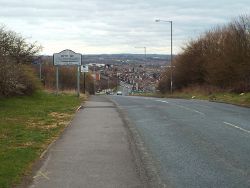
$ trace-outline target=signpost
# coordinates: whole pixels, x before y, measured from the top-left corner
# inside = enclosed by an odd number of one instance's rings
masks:
[[[76,53],[71,50],[66,49],[59,53],[55,53],[53,56],[53,62],[55,66],[66,65],[75,65],[79,66],[81,65],[81,61],[82,55],[78,53]]]
[[[65,50],[64,50],[59,53],[57,53],[53,54],[53,63],[55,67],[56,65],[56,79],[57,95],[59,91],[58,81],[59,79],[59,72],[58,70],[59,66],[77,66],[77,95],[79,98],[80,94],[80,71],[80,67],[82,59],[82,55],[71,50],[67,49]]]
[[[39,64],[39,77],[41,81],[42,79],[42,65],[41,56],[40,56],[34,60],[33,63],[34,64]]]
[[[81,71],[82,73],[89,72],[88,69],[89,71],[88,66],[89,65],[82,65],[81,67]]]
[[[84,79],[84,91],[83,89],[85,95],[85,89],[86,91],[85,87],[86,89],[86,83],[85,79],[86,81],[85,74],[86,73],[89,71],[88,66],[89,65],[82,65],[81,68],[81,72],[83,73]]]

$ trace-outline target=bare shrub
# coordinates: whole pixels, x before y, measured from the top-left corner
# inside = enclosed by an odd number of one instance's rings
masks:
[[[34,55],[42,48],[34,43],[34,44],[27,43],[25,39],[15,32],[6,30],[4,27],[0,27],[0,97],[18,95],[31,94],[40,87],[40,83],[34,75],[35,75],[33,71],[27,64],[31,64]]]
[[[241,16],[225,26],[219,26],[206,32],[196,40],[190,41],[183,50],[183,52],[176,57],[173,63],[175,67],[174,70],[174,85],[177,90],[192,85],[209,85],[224,90],[238,92],[243,92],[250,91],[250,20],[250,16]],[[167,79],[160,81],[159,89],[164,92],[170,91],[162,86],[169,84]],[[165,71],[165,77],[169,77],[169,72]]]

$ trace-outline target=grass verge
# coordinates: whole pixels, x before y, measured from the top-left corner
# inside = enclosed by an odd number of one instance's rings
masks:
[[[215,102],[220,102],[232,104],[246,107],[250,107],[250,93],[245,93],[239,94],[235,93],[223,92],[215,92],[211,94],[207,94],[206,92],[192,91],[188,90],[190,91],[176,91],[172,94],[158,94],[153,93],[143,94],[136,94],[132,96],[136,96],[152,97],[167,98],[175,98],[190,99],[194,99],[207,100]]]
[[[207,100],[215,102],[220,102],[232,104],[246,107],[250,107],[250,93],[245,93],[237,94],[239,93],[221,92],[223,91],[217,92],[208,92],[200,90],[200,91],[193,90],[188,89],[188,90],[174,92],[171,96],[170,94],[164,95],[164,97],[173,98],[195,99]]]
[[[0,188],[9,188],[19,183],[24,175],[28,175],[31,171],[32,165],[45,148],[54,140],[55,140],[68,124],[72,118],[77,108],[83,99],[78,99],[74,94],[61,94],[57,96],[47,92],[38,92],[31,96],[18,97],[5,99],[0,99]]]

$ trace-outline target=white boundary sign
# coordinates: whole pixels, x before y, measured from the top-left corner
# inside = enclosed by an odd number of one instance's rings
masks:
[[[57,53],[53,54],[53,63],[55,66],[68,65],[68,66],[72,65],[76,65],[80,66],[81,65],[82,55],[78,53],[75,53],[74,51],[67,49],[65,50],[64,50],[59,53]]]

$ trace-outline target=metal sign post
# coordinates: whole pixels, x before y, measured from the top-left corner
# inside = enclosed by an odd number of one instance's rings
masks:
[[[80,97],[80,69],[79,71],[80,67],[81,66],[77,66],[77,96]]]
[[[33,64],[39,64],[39,78],[41,82],[42,79],[42,58],[41,60],[42,56],[40,56],[36,58],[32,63]]]
[[[58,85],[59,81],[59,70],[57,69],[59,69],[57,65],[56,68],[56,93],[58,96],[59,90],[59,83]]]
[[[40,60],[39,65],[39,77],[41,81],[42,79],[42,65]]]
[[[84,90],[83,91],[85,95],[86,87],[86,82],[85,71],[83,74],[84,79],[84,83],[83,84]]]
[[[83,88],[84,86],[83,91],[85,95],[86,87],[86,78],[85,73],[87,73],[89,71],[88,66],[89,65],[82,65],[81,68],[81,72],[83,73],[84,81],[83,85],[84,83]]]

